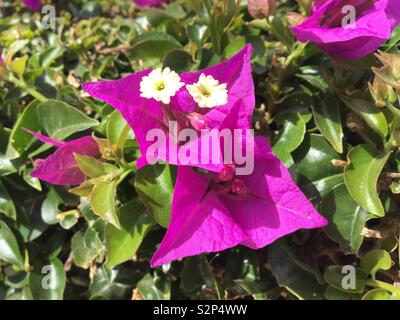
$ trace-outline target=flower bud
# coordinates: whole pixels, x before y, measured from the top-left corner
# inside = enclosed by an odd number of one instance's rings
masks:
[[[302,15],[298,13],[294,12],[288,12],[287,17],[288,15],[288,19],[289,25],[293,27],[301,24],[305,19],[306,18]]]
[[[213,9],[212,11],[213,15],[217,16],[221,16],[226,14],[228,6],[228,1],[226,0],[213,0]]]
[[[224,182],[229,181],[233,179],[235,170],[235,166],[233,165],[224,165],[223,169],[221,171],[218,176],[218,181],[220,182]]]
[[[381,68],[372,68],[373,71],[377,77],[378,77],[384,82],[388,85],[394,88],[399,89],[400,89],[400,78],[396,78],[396,73],[391,66],[388,65]]]
[[[273,15],[276,11],[276,1],[274,0],[248,0],[248,10],[251,16],[256,19],[261,19],[266,18]]]
[[[235,179],[232,185],[231,190],[232,192],[242,198],[246,197],[248,194],[248,190],[245,184],[242,180],[238,179]]]
[[[200,114],[195,112],[194,112],[187,114],[187,119],[189,120],[190,124],[195,130],[200,131],[200,130],[209,128],[209,122],[206,116]]]
[[[376,57],[380,60],[383,65],[383,68],[372,68],[377,77],[378,77],[385,82],[390,86],[397,89],[400,89],[400,54],[392,54],[386,53],[379,51],[379,54],[376,54]]]
[[[370,92],[375,102],[376,106],[381,107],[387,106],[386,105],[386,101],[388,100],[393,103],[393,99],[395,96],[394,90],[385,82],[380,78],[376,76],[372,84],[370,83],[368,84]]]

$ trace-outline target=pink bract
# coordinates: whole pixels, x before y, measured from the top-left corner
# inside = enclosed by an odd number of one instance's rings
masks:
[[[226,83],[228,92],[228,102],[224,105],[210,109],[199,108],[184,85],[171,100],[170,107],[174,113],[186,119],[188,114],[194,112],[204,115],[209,128],[219,128],[221,124],[229,113],[234,105],[240,104],[237,128],[251,128],[251,118],[255,102],[253,81],[251,73],[251,55],[252,49],[250,45],[246,45],[241,51],[229,59],[217,65],[200,71],[184,73],[180,75],[182,83],[191,84],[197,82],[201,74],[211,75],[221,83]],[[150,73],[151,68],[128,76],[118,80],[87,83],[83,85],[84,90],[92,96],[108,103],[119,111],[132,128],[135,134],[142,155],[137,162],[137,167],[140,168],[148,164],[145,156],[148,148],[152,145],[154,141],[147,141],[146,136],[149,131],[156,128],[166,131],[162,104],[153,99],[148,99],[140,97],[140,83],[142,78]],[[173,139],[169,139],[167,147],[158,154],[158,158],[175,165],[180,165],[179,159],[170,159],[168,151],[170,147],[179,149],[181,147]],[[200,165],[198,166],[213,171],[219,171],[222,164]]]
[[[290,174],[279,159],[275,157],[265,139],[261,137],[256,137],[256,149],[261,152],[256,153],[255,170],[250,176],[240,176],[240,180],[247,189],[247,193],[242,197],[232,195],[212,187],[215,182],[215,173],[208,174],[198,173],[194,168],[179,166],[172,207],[172,213],[170,223],[166,234],[160,246],[151,261],[152,266],[158,266],[185,257],[205,253],[221,251],[240,244],[253,249],[264,247],[279,238],[300,229],[307,229],[323,227],[327,224],[326,218],[322,217],[292,180]]]
[[[85,179],[84,173],[80,170],[75,161],[74,154],[96,157],[99,153],[98,143],[90,136],[80,138],[65,142],[59,141],[28,130],[26,130],[36,138],[57,148],[55,152],[47,158],[39,160],[35,169],[31,172],[31,176],[50,183],[58,185],[80,185]]]
[[[400,0],[379,0],[375,1],[363,0],[316,0],[312,5],[312,15],[299,25],[292,28],[294,34],[298,40],[303,42],[310,41],[316,44],[320,49],[333,56],[344,59],[357,59],[367,55],[373,52],[380,47],[380,45],[390,38],[391,33],[400,21]],[[342,13],[342,8],[346,5],[350,5],[356,8],[356,19],[354,27],[346,28],[342,27],[342,20],[345,14]]]
[[[33,11],[37,11],[40,10],[41,6],[41,1],[39,0],[23,0],[24,4],[31,10]]]

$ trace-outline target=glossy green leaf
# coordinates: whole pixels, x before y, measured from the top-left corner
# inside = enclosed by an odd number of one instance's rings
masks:
[[[276,278],[280,286],[282,286],[286,288],[299,299],[301,300],[305,299],[316,300],[322,299],[324,291],[324,287],[319,283],[312,273],[306,271],[293,262],[289,255],[283,250],[279,244],[274,244],[268,247],[268,259],[270,266],[272,272]]]
[[[351,164],[344,169],[344,180],[352,198],[366,211],[381,217],[385,215],[385,212],[377,192],[377,182],[380,174],[390,154],[378,154],[373,148],[368,145],[358,145],[348,152],[348,162]]]
[[[203,295],[203,291],[207,288],[212,291],[212,296],[217,297],[222,295],[219,285],[212,272],[212,268],[204,255],[200,255],[193,257],[186,258],[181,275],[181,283],[180,288],[185,294],[194,298],[199,297]]]
[[[85,269],[89,267],[92,261],[96,258],[100,251],[96,248],[89,248],[85,245],[84,238],[84,233],[81,231],[77,231],[74,235],[71,240],[71,246],[72,256],[74,264]]]
[[[20,77],[22,77],[25,71],[26,65],[27,59],[28,61],[28,56],[27,55],[14,59],[10,65],[10,69]]]
[[[382,289],[375,289],[368,291],[362,298],[362,300],[391,300],[391,295],[386,291]]]
[[[133,285],[137,283],[137,275],[130,270],[125,269],[121,267],[117,267],[113,269],[107,268],[103,266],[98,268],[89,289],[90,293],[91,299],[108,299],[112,300],[125,299],[130,299],[132,296]]]
[[[64,266],[62,262],[56,258],[50,259],[52,260],[44,261],[36,260],[32,267],[32,270],[29,275],[29,286],[32,293],[33,298],[37,300],[62,300],[66,284],[66,274],[64,270]]]
[[[335,159],[340,159],[340,156],[321,135],[313,134],[307,134],[301,146],[293,153],[293,157],[296,164],[299,177],[298,181],[299,185],[303,185],[342,173],[343,169],[332,165],[331,161]]]
[[[171,211],[171,206],[173,194],[173,188],[175,180],[175,173],[170,165],[166,165],[157,164],[153,166],[147,166],[137,171],[137,174],[135,182],[135,186],[148,211],[157,223],[164,227],[168,227]]]
[[[33,102],[27,106],[19,117],[17,121],[14,126],[10,136],[10,142],[14,149],[20,154],[25,150],[34,139],[32,135],[21,129],[24,128],[29,129],[33,131],[38,131],[40,128],[37,112],[37,108],[38,102]]]
[[[387,136],[388,132],[388,125],[385,117],[374,104],[368,101],[365,101],[358,98],[351,97],[345,96],[341,96],[342,101],[355,113],[362,119],[364,120],[367,125],[383,139]]]
[[[289,26],[285,25],[283,19],[282,19],[278,17],[274,17],[271,22],[271,25],[273,33],[279,40],[289,48],[291,48],[294,43],[294,38],[292,33],[288,27]]]
[[[388,270],[391,268],[392,264],[392,260],[390,254],[384,250],[378,249],[373,249],[365,254],[361,261],[360,267],[362,268],[374,278],[375,278],[376,272],[379,270]]]
[[[24,268],[24,261],[16,239],[12,231],[5,222],[0,220],[0,259],[15,265],[20,268]]]
[[[348,300],[351,298],[351,294],[347,292],[345,292],[330,286],[328,286],[324,294],[324,297],[328,300]]]
[[[94,212],[103,219],[107,221],[112,224],[118,228],[120,228],[120,224],[116,212],[115,196],[116,190],[116,184],[112,182],[98,182],[94,187],[90,195],[90,201]]]
[[[337,289],[347,292],[354,293],[358,293],[364,291],[365,281],[367,275],[362,269],[349,266],[351,268],[351,272],[346,267],[336,266],[329,266],[325,268],[324,279],[332,286]]]
[[[61,101],[53,100],[49,100],[49,101],[41,103],[37,106],[38,117],[41,126],[52,138],[61,140],[69,136],[74,133],[90,128],[99,124],[98,121],[89,117],[77,109]]]
[[[137,284],[138,293],[143,299],[148,300],[166,300],[170,298],[170,289],[168,283],[163,284],[159,279],[153,278],[150,274],[146,274]]]
[[[147,234],[154,225],[154,221],[147,213],[143,205],[135,199],[122,206],[118,211],[118,218],[121,225],[121,229],[119,229],[110,224],[106,225],[106,232],[107,262],[107,266],[111,267],[131,259],[135,255],[137,250]]]
[[[192,57],[187,51],[179,49],[175,49],[170,51],[165,55],[163,62],[163,67],[168,67],[176,72],[180,73],[190,71],[190,68],[193,63],[193,61]]]
[[[108,140],[113,144],[120,148],[124,146],[126,139],[133,139],[134,137],[133,131],[119,112],[120,111],[115,110],[111,114],[109,119],[107,123],[106,132]]]
[[[58,207],[61,201],[62,201],[60,197],[55,190],[56,189],[51,188],[42,204],[41,211],[41,215],[44,222],[48,224],[54,224],[58,223],[57,215],[59,211]]]
[[[7,190],[3,184],[1,180],[0,181],[0,212],[4,214],[8,217],[14,220],[16,219],[16,209],[13,201],[9,195]]]
[[[169,51],[181,47],[181,45],[178,40],[171,36],[166,33],[155,31],[144,33],[135,38],[132,44],[132,48],[130,52],[133,57],[137,59],[141,59],[162,58]]]
[[[91,178],[96,178],[116,170],[118,169],[114,166],[110,164],[101,161],[93,157],[76,154],[74,154],[74,157],[79,168],[85,175]]]
[[[328,219],[329,223],[325,230],[329,236],[340,244],[344,252],[349,253],[357,253],[363,241],[362,230],[365,226],[366,222],[372,217],[366,212],[353,200],[348,192],[346,187],[343,182],[338,185],[330,192],[326,196],[322,201],[319,211]]]
[[[295,113],[291,114],[285,114],[284,119],[279,119],[283,124],[283,128],[278,135],[275,140],[273,144],[273,149],[283,149],[287,151],[287,152],[291,152],[295,150],[303,141],[306,130],[306,124],[305,122],[299,113]]]
[[[339,153],[343,153],[343,134],[340,115],[340,108],[338,103],[335,97],[331,94],[326,94],[324,98],[321,102],[317,101],[312,107],[315,122],[322,135],[326,138],[335,150]]]

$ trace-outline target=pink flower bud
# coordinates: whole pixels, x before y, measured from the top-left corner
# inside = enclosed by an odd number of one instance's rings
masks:
[[[241,198],[245,198],[248,194],[248,190],[245,184],[242,180],[238,179],[235,179],[232,185],[231,190],[233,193],[237,195]]]
[[[33,163],[34,168],[38,168],[45,160],[46,159],[39,159],[41,158],[34,160]]]
[[[207,129],[209,127],[209,123],[208,119],[204,116],[198,113],[194,112],[187,114],[187,119],[188,119],[191,125],[195,130],[199,131],[203,129]]]
[[[233,165],[224,165],[223,169],[221,171],[218,176],[218,181],[220,182],[224,182],[232,180],[234,176],[235,166]]]
[[[248,0],[248,10],[251,16],[256,19],[262,19],[271,16],[275,13],[276,9],[276,1],[274,0]]]

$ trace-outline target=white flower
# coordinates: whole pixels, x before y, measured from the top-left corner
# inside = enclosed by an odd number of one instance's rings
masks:
[[[165,104],[170,104],[170,98],[174,96],[179,89],[185,84],[180,81],[180,77],[175,71],[171,71],[168,67],[164,69],[158,68],[152,71],[146,76],[143,77],[140,83],[140,87],[141,97],[150,99],[152,98]]]
[[[203,108],[211,108],[222,105],[226,104],[228,100],[228,92],[226,88],[227,84],[220,84],[218,80],[214,79],[211,75],[206,76],[205,74],[201,74],[198,82],[192,85],[187,85],[186,87],[190,94],[198,105]]]

